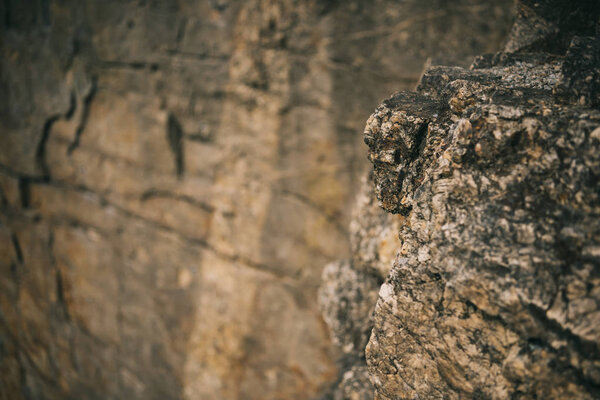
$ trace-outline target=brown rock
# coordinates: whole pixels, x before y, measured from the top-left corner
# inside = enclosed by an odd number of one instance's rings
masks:
[[[566,54],[527,53],[521,54],[502,53],[478,59],[471,70],[453,67],[433,67],[425,71],[416,93],[400,91],[384,102],[368,120],[364,135],[373,164],[376,193],[384,210],[406,216],[399,228],[401,247],[390,274],[380,289],[366,356],[377,399],[507,398],[590,399],[600,396],[598,378],[600,331],[597,251],[599,240],[600,200],[597,188],[600,117],[592,92],[578,83],[583,76],[597,76],[596,38],[574,39]],[[585,61],[577,64],[571,57],[581,51]],[[559,35],[572,35],[566,27]],[[590,87],[596,87],[596,79],[590,78]],[[580,6],[571,3],[576,12]]]

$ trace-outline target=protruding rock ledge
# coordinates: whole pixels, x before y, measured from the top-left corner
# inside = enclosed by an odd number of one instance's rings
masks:
[[[478,58],[471,69],[435,66],[425,72],[416,93],[400,91],[384,102],[367,121],[365,140],[374,169],[374,188],[382,207],[388,212],[401,214],[399,254],[385,283],[381,287],[373,319],[374,327],[365,354],[378,399],[505,399],[591,399],[600,398],[600,193],[597,186],[600,178],[599,41],[597,37],[573,37],[567,53],[501,53]]]

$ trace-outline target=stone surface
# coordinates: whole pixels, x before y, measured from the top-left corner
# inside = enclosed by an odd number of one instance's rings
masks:
[[[375,192],[384,210],[401,215],[398,255],[380,291],[373,318],[374,327],[365,353],[377,399],[506,399],[594,399],[600,397],[600,229],[600,194],[597,187],[600,174],[600,114],[594,88],[598,86],[598,36],[576,37],[563,20],[540,13],[519,21],[508,44],[524,41],[523,24],[530,23],[531,31],[538,28],[541,20],[553,22],[557,27],[553,37],[564,37],[570,48],[549,54],[542,40],[523,46],[509,45],[506,50],[525,49],[520,53],[501,53],[478,58],[471,69],[434,66],[425,72],[416,92],[400,91],[384,102],[368,120],[364,135],[373,167]],[[562,2],[535,2],[548,10]],[[599,7],[594,3],[590,18],[597,23]],[[576,14],[590,5],[581,6],[569,5]],[[530,7],[525,0],[518,7]]]
[[[365,368],[353,369],[344,352],[335,349],[316,302],[323,265],[340,258],[358,258],[361,266],[350,278],[368,273],[377,283],[389,268],[375,261],[370,235],[348,237],[350,211],[366,165],[360,132],[370,111],[394,88],[410,89],[415,85],[428,57],[454,58],[463,62],[471,55],[499,50],[512,19],[511,1],[351,1],[124,1],[120,0],[38,1],[0,0],[0,237],[0,399],[288,399],[331,398],[338,384],[364,388]],[[366,324],[359,329],[361,347],[368,340]],[[392,259],[395,246],[381,252]],[[382,237],[394,236],[392,229],[382,230]],[[365,250],[351,254],[352,245]]]
[[[364,366],[355,366],[344,372],[344,373],[341,381],[337,389],[334,393],[334,400],[368,400],[373,399],[373,387],[370,381],[367,368]]]
[[[370,175],[363,182],[356,202],[350,227],[351,258],[328,264],[323,271],[322,281],[319,293],[319,304],[334,343],[342,350],[343,356],[339,362],[341,369],[341,378],[334,392],[334,400],[355,400],[372,399],[374,390],[369,378],[365,358],[364,350],[370,336],[373,325],[372,315],[377,298],[378,289],[387,275],[400,245],[397,235],[399,224],[398,218],[386,213],[379,208],[372,189],[373,183]]]

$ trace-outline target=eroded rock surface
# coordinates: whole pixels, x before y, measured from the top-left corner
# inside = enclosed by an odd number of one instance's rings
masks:
[[[374,188],[384,210],[401,215],[399,253],[385,282],[380,288],[366,358],[378,399],[535,399],[595,399],[600,397],[600,135],[600,112],[597,101],[599,36],[579,37],[560,29],[562,18],[554,35],[537,33],[542,52],[535,52],[534,40],[528,40],[521,24],[517,30],[520,36],[509,41],[508,50],[525,49],[518,53],[502,53],[478,58],[470,70],[457,67],[432,67],[425,72],[416,92],[398,92],[383,103],[366,123],[365,138],[374,168]],[[549,53],[541,38],[569,38],[569,49]],[[535,13],[535,24],[551,20],[544,12]],[[598,22],[598,5],[593,6],[591,20]],[[541,2],[545,8],[562,2]],[[579,12],[576,2],[570,9]]]
[[[372,315],[377,298],[378,289],[388,274],[400,244],[398,237],[399,222],[398,218],[381,210],[372,189],[373,183],[370,176],[363,181],[354,211],[350,229],[352,257],[348,259],[330,263],[324,268],[319,295],[319,303],[326,323],[331,333],[334,344],[340,347],[343,353],[341,361],[341,378],[334,393],[335,400],[367,400],[373,398],[373,387],[369,379],[364,350],[370,336],[373,325]]]

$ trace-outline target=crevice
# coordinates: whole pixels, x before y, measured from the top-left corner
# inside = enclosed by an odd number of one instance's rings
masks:
[[[141,196],[140,199],[143,202],[155,198],[165,198],[183,202],[187,203],[204,211],[211,213],[215,211],[214,207],[206,203],[200,201],[191,196],[185,195],[180,195],[176,194],[166,191],[154,189],[145,191]]]
[[[42,133],[35,152],[35,161],[37,170],[41,172],[41,180],[47,181],[50,180],[50,173],[46,158],[46,146],[53,124],[61,118],[71,118],[75,111],[76,107],[75,96],[71,91],[69,101],[69,108],[62,114],[54,114],[47,118],[42,127]]]
[[[71,119],[76,110],[77,106],[76,105],[76,96],[74,90],[71,90],[70,95],[70,103],[69,108],[66,114],[65,113],[65,117],[67,120]]]
[[[54,252],[54,235],[51,230],[49,237],[48,244],[49,253],[51,264],[55,272],[56,295],[57,303],[64,316],[67,321],[71,320],[65,296],[65,289],[64,282],[61,271],[57,264],[56,259]]]
[[[597,360],[600,356],[600,350],[597,344],[579,337],[555,321],[548,318],[545,311],[541,308],[533,304],[523,304],[533,317],[545,328],[543,337],[530,337],[526,338],[526,346],[530,351],[534,347],[542,347],[554,353],[557,353],[550,344],[552,335],[556,335],[561,339],[567,342],[574,351],[584,358]],[[466,304],[471,307],[473,311],[478,312],[486,321],[498,323],[516,332],[521,330],[509,322],[499,315],[495,316],[489,314],[468,300],[465,300]],[[568,369],[579,382],[593,393],[600,393],[600,389],[587,377],[583,373],[581,369],[574,366],[567,362],[564,366],[565,371]]]
[[[180,124],[171,112],[168,116],[166,134],[168,143],[173,154],[175,166],[175,171],[178,178],[182,177],[184,173],[184,163],[183,140],[183,131]]]
[[[56,281],[57,301],[64,315],[66,320],[69,321],[70,317],[67,304],[65,299],[64,292],[64,287],[62,275],[61,271],[58,269],[56,269],[55,278]]]
[[[176,48],[178,49],[180,44],[183,40],[187,24],[187,18],[183,18],[182,22],[179,25],[177,30],[176,39]]]
[[[20,202],[22,208],[26,209],[30,207],[30,180],[27,178],[22,177],[18,179],[18,187]]]
[[[12,233],[11,235],[11,239],[12,243],[15,253],[16,259],[19,264],[23,264],[24,261],[22,249],[19,242],[17,237],[16,234]]]
[[[529,304],[529,310],[535,318],[542,322],[547,331],[555,334],[570,344],[579,355],[585,359],[597,360],[599,357],[599,351],[598,344],[594,342],[586,340],[572,333],[569,329],[565,328],[555,321],[548,318],[544,310],[532,304]],[[574,365],[570,362],[564,362],[559,359],[559,364],[554,368],[564,373],[570,371],[575,379],[591,393],[593,393],[595,397],[600,395],[600,386],[594,382],[592,378],[585,376],[581,368]],[[528,338],[527,345],[530,350],[534,350],[530,347],[533,345],[547,350],[556,353],[556,351],[550,344],[548,338],[532,338]]]
[[[547,332],[551,332],[571,344],[576,351],[582,356],[588,359],[600,359],[600,347],[597,343],[582,338],[573,333],[569,329],[564,327],[559,323],[549,318],[543,309],[533,304],[528,304],[528,308],[532,315],[545,327]]]
[[[426,143],[425,139],[427,135],[428,131],[429,121],[421,125],[418,130],[414,139],[414,143],[411,149],[410,154],[410,159],[409,157],[411,163],[415,161],[423,151]]]
[[[226,62],[230,60],[230,56],[226,55],[215,55],[207,53],[188,52],[177,50],[168,50],[166,54],[177,56],[193,59],[201,61],[217,61]]]
[[[42,131],[42,135],[38,144],[36,151],[36,164],[39,171],[41,172],[44,179],[50,179],[50,172],[46,160],[46,145],[52,126],[60,117],[60,115],[53,115],[46,120],[43,126]]]
[[[100,68],[130,69],[135,70],[149,70],[153,72],[159,70],[159,65],[158,63],[139,61],[126,62],[120,61],[114,61],[110,60],[108,61],[99,61],[98,64]]]
[[[85,95],[82,100],[82,110],[79,122],[75,131],[73,142],[68,146],[67,150],[67,154],[71,155],[75,149],[79,146],[80,140],[81,135],[86,126],[89,114],[90,105],[96,92],[97,86],[95,78],[92,78],[90,86],[87,93]]]

